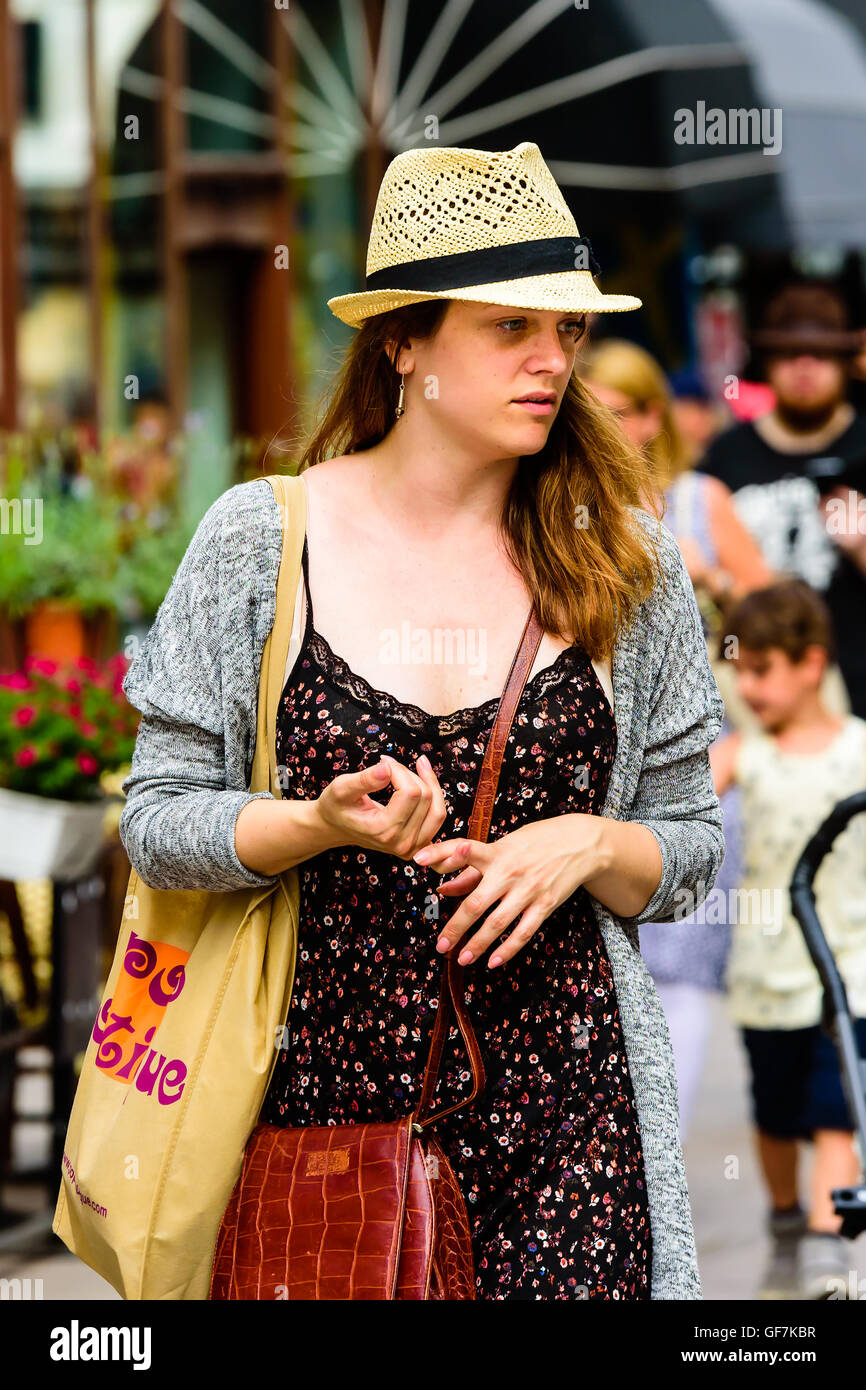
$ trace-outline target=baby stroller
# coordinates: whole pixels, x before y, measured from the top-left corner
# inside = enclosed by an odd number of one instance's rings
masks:
[[[806,846],[795,868],[790,887],[792,910],[803,932],[806,944],[823,986],[822,1026],[834,1042],[839,1058],[843,1087],[853,1127],[857,1134],[861,1179],[856,1187],[835,1189],[831,1193],[836,1213],[842,1217],[840,1235],[854,1240],[866,1227],[866,1062],[860,1057],[844,984],[817,914],[813,884],[816,872],[838,836],[855,816],[866,811],[866,791],[861,791],[839,802]]]

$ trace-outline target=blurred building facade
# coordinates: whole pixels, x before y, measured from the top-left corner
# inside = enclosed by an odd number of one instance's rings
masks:
[[[350,333],[327,311],[327,297],[363,285],[365,240],[381,175],[394,153],[424,141],[505,149],[525,139],[536,140],[602,263],[604,289],[640,294],[645,310],[623,326],[672,369],[696,363],[716,392],[729,372],[747,371],[743,323],[789,272],[835,277],[862,305],[866,238],[866,0],[674,0],[651,6],[636,0],[526,7],[520,0],[388,4],[381,0],[63,0],[0,0],[0,320],[0,428],[61,419],[90,418],[100,434],[129,424],[137,400],[157,392],[189,439],[188,502],[194,512],[235,479],[232,440],[265,440],[302,428]],[[744,116],[709,138],[707,112]]]
[[[1,0],[3,98],[0,113],[0,298],[4,326],[0,428],[13,429],[92,419],[98,436],[129,425],[138,401],[154,396],[166,401],[174,428],[185,430],[189,444],[189,506],[197,511],[234,480],[232,443],[240,437],[265,442],[302,424],[299,414],[342,331],[324,303],[353,277],[360,209],[357,171],[317,166],[315,178],[287,167],[293,121],[291,44],[286,10],[273,5],[125,0]]]

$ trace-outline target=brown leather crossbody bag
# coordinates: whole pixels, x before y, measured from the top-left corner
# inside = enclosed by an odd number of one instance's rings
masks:
[[[409,1115],[388,1122],[290,1128],[259,1123],[246,1144],[241,1172],[223,1216],[216,1243],[209,1296],[210,1300],[378,1300],[475,1299],[475,1275],[470,1226],[461,1190],[443,1150],[425,1130],[433,1122],[474,1102],[486,1083],[481,1053],[465,1007],[464,969],[457,961],[459,946],[445,956],[437,1011],[419,1103]],[[518,702],[537,653],[543,632],[533,605],[517,649],[486,747],[466,837],[484,841],[488,835],[504,751]],[[473,1085],[471,1096],[431,1115],[429,1111],[453,1012],[471,1062]]]

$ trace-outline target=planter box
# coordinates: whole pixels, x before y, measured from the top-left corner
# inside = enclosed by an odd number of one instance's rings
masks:
[[[74,802],[0,789],[0,878],[14,881],[46,878],[59,879],[76,879],[90,873],[99,858],[103,841],[102,828],[109,802]]]

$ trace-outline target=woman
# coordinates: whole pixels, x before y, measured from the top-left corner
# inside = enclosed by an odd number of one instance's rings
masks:
[[[645,453],[651,465],[655,491],[664,499],[666,523],[676,537],[695,588],[708,637],[722,632],[722,612],[727,599],[770,582],[771,575],[754,540],[737,516],[729,490],[716,479],[693,471],[694,458],[676,423],[670,389],[660,366],[645,350],[624,340],[604,340],[588,352],[581,375],[592,391],[617,416],[628,439]],[[688,1132],[708,1044],[711,994],[722,990],[731,936],[726,907],[728,889],[736,886],[740,877],[738,793],[734,790],[722,801],[727,852],[715,889],[714,900],[698,924],[690,914],[674,925],[645,922],[640,931],[641,950],[657,986],[670,1026],[678,1081],[681,1140]]]
[[[676,536],[704,610],[716,621],[723,602],[771,582],[772,577],[755,540],[739,518],[729,489],[716,478],[692,470],[698,460],[676,424],[672,394],[662,369],[647,351],[625,340],[606,339],[589,350],[581,375],[596,397],[616,414],[628,438],[645,453],[652,467],[655,489],[665,497],[665,521]]]
[[[409,1112],[419,1094],[445,951],[471,952],[466,1001],[486,1064],[487,1086],[473,1107],[431,1126],[461,1182],[471,1224],[479,1299],[700,1298],[700,1286],[676,1120],[672,1059],[663,1015],[638,951],[638,921],[672,915],[678,889],[699,893],[715,876],[724,848],[706,752],[722,718],[692,592],[675,545],[637,503],[647,483],[644,463],[572,374],[586,309],[629,309],[640,301],[601,295],[588,268],[589,248],[534,143],[507,152],[428,148],[399,154],[385,173],[369,242],[366,291],[328,302],[342,320],[358,326],[325,419],[301,460],[308,504],[300,646],[282,692],[276,750],[286,799],[247,793],[261,648],[272,623],[282,521],[267,482],[238,484],[211,506],[124,687],[143,714],[120,832],[143,881],[158,887],[269,885],[292,864],[301,865],[301,925],[286,1048],[277,1063],[260,1119],[289,1126],[387,1119]],[[488,843],[464,839],[481,759],[517,642],[533,599],[545,632],[506,746]],[[468,1071],[458,1043],[450,1040],[436,1099],[467,1094]],[[444,628],[464,636],[472,661],[431,660],[428,638]],[[394,636],[409,629],[413,648],[395,653]]]

